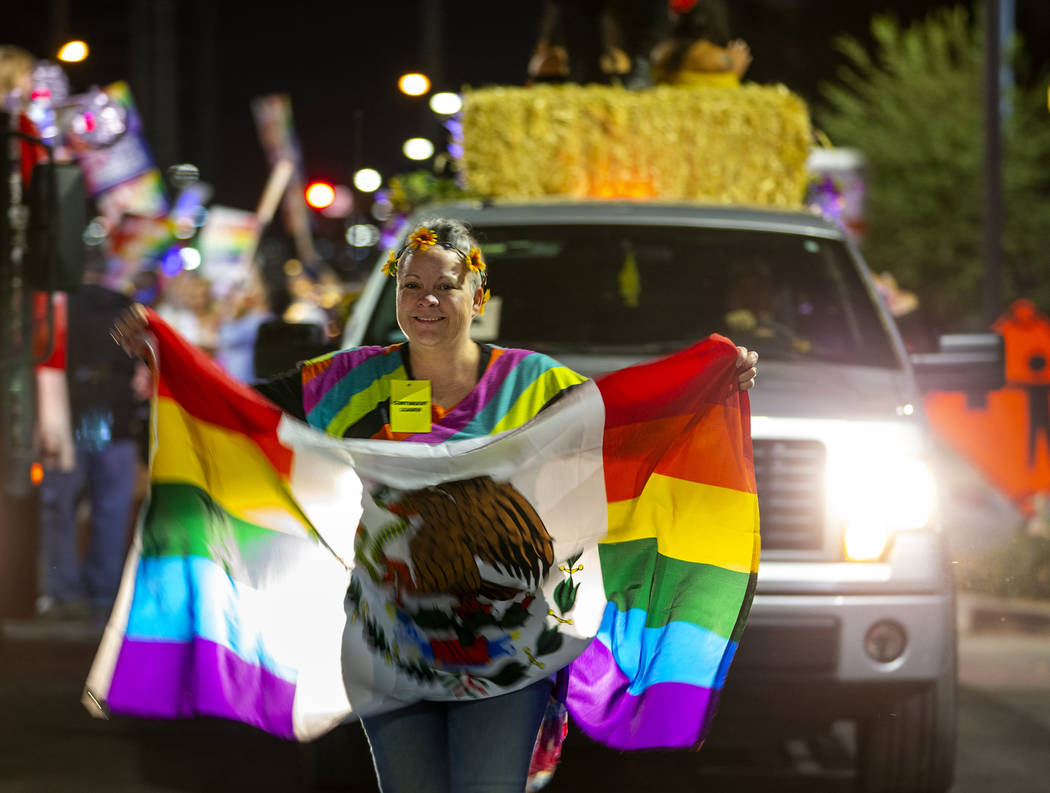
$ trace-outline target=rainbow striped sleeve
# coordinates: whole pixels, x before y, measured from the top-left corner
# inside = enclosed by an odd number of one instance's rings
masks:
[[[572,666],[567,703],[575,720],[592,738],[619,749],[695,746],[703,742],[753,598],[759,554],[759,515],[751,451],[748,398],[734,385],[736,350],[727,339],[716,337],[656,363],[621,370],[598,381],[606,411],[603,451],[610,531],[599,547],[607,604],[596,639]]]
[[[279,410],[248,388],[231,382],[213,362],[182,340],[154,314],[150,326],[158,340],[157,438],[153,449],[150,498],[130,554],[115,613],[127,615],[122,632],[111,620],[88,682],[89,698],[115,712],[143,717],[172,718],[200,715],[237,719],[285,738],[313,735],[349,710],[336,662],[344,618],[340,604],[350,577],[346,568],[316,532],[289,486],[296,452],[278,441]],[[337,684],[324,694],[326,714],[303,717],[304,692],[298,684],[304,675],[313,679],[323,664]]]
[[[527,350],[493,347],[490,360],[476,387],[459,403],[435,421],[430,432],[405,436],[402,440],[432,444],[482,437],[517,428],[529,421],[561,393],[586,379],[548,356]],[[337,437],[378,411],[389,398],[390,380],[407,377],[402,344],[389,347],[364,347],[341,351],[305,364],[302,368],[304,410],[311,425]],[[386,420],[374,414],[372,425],[382,427]]]
[[[390,380],[408,378],[401,354],[401,344],[388,347],[371,346],[339,351],[305,364],[302,369],[304,410],[309,423],[331,435],[341,438],[346,430],[360,421],[389,398]]]

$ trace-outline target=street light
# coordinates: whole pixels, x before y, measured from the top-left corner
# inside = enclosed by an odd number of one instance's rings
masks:
[[[354,186],[362,192],[367,193],[373,192],[379,188],[382,183],[382,178],[377,170],[370,168],[364,168],[358,170],[353,177]]]
[[[461,98],[458,94],[451,92],[439,92],[432,95],[429,102],[429,106],[434,113],[441,115],[452,115],[460,111],[462,107],[462,102]]]
[[[406,73],[399,78],[398,85],[399,90],[405,94],[411,96],[421,96],[427,93],[430,87],[430,82],[426,75],[419,73]]]
[[[187,271],[195,270],[200,267],[202,260],[201,254],[196,248],[190,247],[185,247],[180,249],[179,254],[183,264],[183,269]]]
[[[354,224],[347,229],[345,237],[347,242],[350,246],[360,248],[371,247],[377,244],[380,238],[380,233],[378,228],[373,224],[363,223],[361,224]]]
[[[88,55],[89,51],[88,45],[84,41],[78,40],[74,40],[68,42],[61,47],[56,57],[61,61],[69,63],[74,63],[84,61]]]
[[[322,181],[314,181],[308,185],[305,191],[305,198],[308,205],[313,208],[320,210],[330,206],[335,201],[335,190],[332,184]]]
[[[432,156],[434,152],[434,145],[428,139],[416,137],[405,141],[402,148],[404,154],[408,159],[415,160],[424,160]]]

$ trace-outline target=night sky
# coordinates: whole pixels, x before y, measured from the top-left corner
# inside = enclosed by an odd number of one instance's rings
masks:
[[[421,2],[245,2],[238,0],[97,0],[93,2],[39,2],[21,5],[4,24],[4,42],[22,45],[41,57],[51,56],[64,26],[69,36],[84,38],[93,47],[90,60],[67,69],[75,90],[126,78],[141,107],[160,166],[188,160],[200,166],[202,178],[216,186],[216,202],[252,209],[266,177],[266,164],[255,133],[248,103],[254,96],[286,91],[291,97],[308,176],[347,182],[354,167],[367,164],[387,175],[418,167],[400,154],[402,140],[426,130],[429,114],[424,100],[403,97],[395,87],[399,74],[420,68]],[[829,45],[836,34],[847,31],[864,39],[872,13],[885,12],[909,21],[950,3],[920,0],[732,0],[733,34],[749,41],[755,60],[747,77],[760,83],[783,82],[811,102],[819,100],[818,83],[833,77],[838,60]],[[446,0],[442,36],[444,76],[435,89],[456,89],[464,85],[520,84],[537,33],[540,1]],[[172,9],[175,81],[173,117],[177,120],[167,137],[157,134],[157,111],[149,94],[152,42],[142,43],[143,17],[165,6]],[[1032,53],[1050,51],[1050,4],[1043,0],[1017,0],[1018,29]],[[355,163],[354,118],[360,117],[359,163]]]

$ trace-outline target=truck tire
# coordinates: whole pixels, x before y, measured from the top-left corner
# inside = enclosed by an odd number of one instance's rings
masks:
[[[867,793],[946,793],[951,786],[954,775],[956,732],[956,686],[954,662],[940,679],[925,690],[902,700],[861,722],[858,733],[858,778],[860,789]]]

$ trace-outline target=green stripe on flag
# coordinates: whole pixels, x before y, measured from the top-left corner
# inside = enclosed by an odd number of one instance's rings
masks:
[[[750,587],[752,575],[711,565],[688,562],[662,555],[658,552],[656,538],[645,538],[625,542],[599,545],[606,597],[623,613],[631,609],[642,609],[647,613],[646,628],[661,627],[673,621],[688,621],[726,638],[733,638],[745,599],[750,602]]]
[[[207,492],[195,486],[182,483],[152,483],[149,506],[142,531],[142,557],[182,556],[199,556],[220,561],[238,560],[248,564],[270,555],[286,542],[299,543],[310,540],[265,528],[232,516],[214,501]]]

